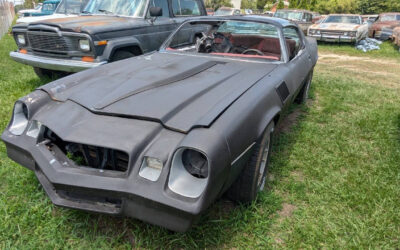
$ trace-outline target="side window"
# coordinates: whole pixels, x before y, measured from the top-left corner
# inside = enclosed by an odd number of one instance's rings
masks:
[[[288,51],[289,58],[290,60],[294,58],[299,52],[303,47],[303,43],[301,37],[297,28],[293,27],[288,27],[283,29],[283,32],[285,39]]]
[[[174,16],[200,16],[201,14],[199,6],[197,1],[193,0],[172,0],[172,8]]]
[[[168,0],[150,0],[149,5],[149,7],[161,7],[162,9],[162,16],[165,17],[169,17],[170,15],[169,13]]]
[[[311,22],[312,20],[312,15],[308,13],[306,15],[306,20],[307,22]]]

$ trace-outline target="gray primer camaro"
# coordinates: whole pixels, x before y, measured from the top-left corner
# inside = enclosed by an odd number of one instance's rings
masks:
[[[10,158],[34,172],[53,203],[60,206],[109,214],[130,216],[176,231],[187,231],[198,217],[223,193],[236,202],[251,203],[264,186],[274,129],[284,111],[293,101],[304,102],[307,98],[313,70],[317,60],[317,48],[314,40],[305,37],[295,24],[282,19],[251,16],[207,17],[192,19],[186,22],[169,37],[159,51],[106,65],[69,76],[40,87],[32,93],[16,102],[10,124],[2,135]],[[202,28],[202,36],[193,37],[193,31]]]

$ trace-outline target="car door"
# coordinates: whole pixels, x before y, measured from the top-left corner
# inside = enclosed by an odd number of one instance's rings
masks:
[[[169,0],[149,0],[149,7],[160,7],[162,10],[162,16],[155,18],[151,17],[148,10],[146,17],[150,24],[144,28],[145,30],[143,37],[142,47],[145,53],[150,51],[157,50],[166,39],[169,35],[176,27],[176,25],[171,15],[169,4]]]
[[[307,50],[305,44],[305,37],[301,34],[299,29],[294,26],[291,26],[283,28],[283,33],[286,43],[288,57],[289,61],[287,65],[289,72],[286,84],[287,84],[290,94],[295,95],[299,91],[307,76],[312,66],[311,55]]]

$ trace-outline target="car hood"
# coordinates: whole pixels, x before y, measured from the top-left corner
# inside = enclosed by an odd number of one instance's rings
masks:
[[[109,64],[90,70],[85,71],[53,82],[40,88],[48,93],[52,99],[61,102],[69,100],[77,103],[95,113],[100,114],[155,121],[162,123],[165,127],[185,133],[196,127],[208,127],[234,102],[250,88],[275,68],[278,64],[244,62],[237,60],[221,59],[217,56],[211,57],[191,56],[157,52],[149,55],[137,57]]]
[[[47,20],[40,22],[36,22],[33,24],[41,24],[53,26],[58,28],[63,31],[78,32],[82,32],[90,34],[94,34],[99,33],[119,30],[130,29],[137,27],[143,27],[143,25],[148,25],[148,21],[142,18],[125,17],[106,15],[82,15],[84,16],[73,17],[59,18]]]
[[[330,30],[341,31],[357,31],[357,29],[362,25],[357,24],[339,23],[321,23],[319,24],[315,24],[311,26],[311,29]]]

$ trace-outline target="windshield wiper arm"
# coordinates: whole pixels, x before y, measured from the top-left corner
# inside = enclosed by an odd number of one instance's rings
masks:
[[[107,10],[101,9],[97,10],[100,12],[102,12],[108,14],[115,14],[112,12]]]

